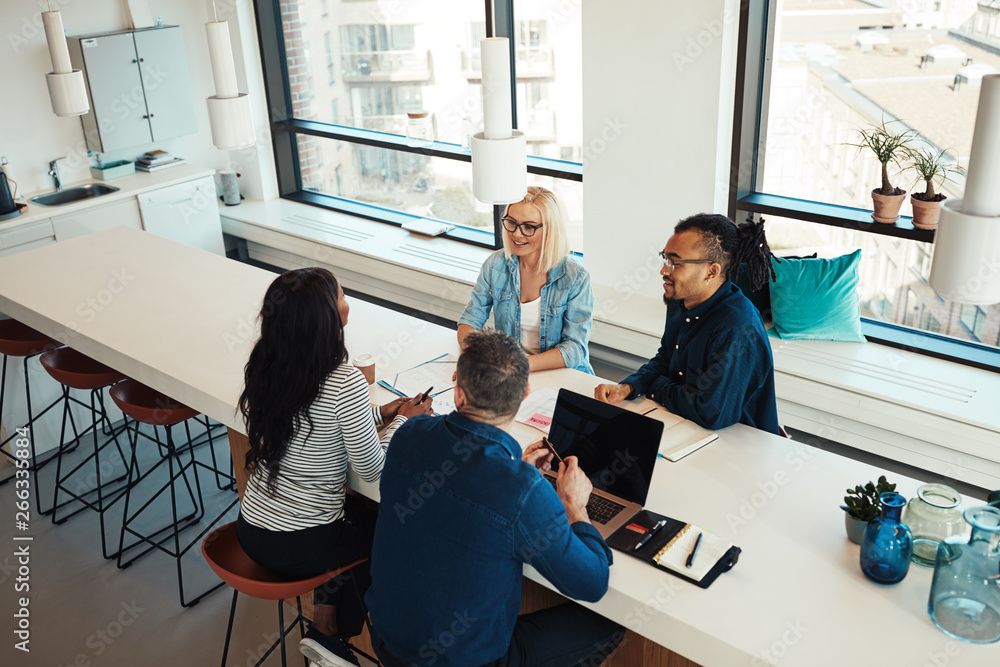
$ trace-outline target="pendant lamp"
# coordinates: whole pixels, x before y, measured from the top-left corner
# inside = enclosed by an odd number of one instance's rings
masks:
[[[42,18],[49,52],[52,64],[52,71],[46,74],[46,79],[53,111],[58,116],[79,116],[87,113],[90,109],[84,78],[82,71],[73,69],[70,58],[60,11],[42,11]]]
[[[481,40],[483,122],[484,130],[473,135],[471,145],[473,176],[473,193],[477,200],[489,204],[499,205],[517,202],[523,199],[527,190],[526,143],[524,133],[512,130],[511,91],[511,71],[508,39],[492,37]]]
[[[983,76],[964,195],[963,199],[947,200],[943,203],[935,238],[929,284],[939,296],[959,304],[982,305],[1000,303],[1000,74]]]
[[[206,23],[206,28],[211,64],[214,78],[216,94],[207,98],[211,129],[214,145],[223,150],[236,150],[252,147],[256,142],[251,106],[249,95],[238,91],[235,67],[228,25],[228,21],[218,21],[217,13],[214,2],[215,21]]]

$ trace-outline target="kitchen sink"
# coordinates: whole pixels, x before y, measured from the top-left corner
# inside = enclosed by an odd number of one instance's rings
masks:
[[[95,183],[71,188],[32,198],[31,201],[41,205],[54,207],[94,198],[118,192],[120,188],[99,183]]]

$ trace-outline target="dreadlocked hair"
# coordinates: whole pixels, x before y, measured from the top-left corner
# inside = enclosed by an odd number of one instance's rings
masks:
[[[718,263],[722,268],[722,275],[727,278],[738,273],[741,265],[746,263],[749,274],[751,288],[755,291],[763,288],[767,282],[777,280],[771,261],[773,255],[766,240],[763,217],[756,223],[749,216],[747,221],[737,226],[728,217],[718,214],[697,214],[681,221],[674,227],[674,233],[694,230],[701,233],[701,242],[706,258]]]

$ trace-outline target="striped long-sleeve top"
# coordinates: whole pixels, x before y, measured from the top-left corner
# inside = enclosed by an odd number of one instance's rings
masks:
[[[294,431],[285,454],[281,461],[273,493],[267,489],[265,466],[260,465],[251,473],[242,502],[241,515],[252,525],[274,531],[293,531],[334,522],[342,517],[348,462],[361,479],[372,482],[379,479],[385,458],[385,450],[393,433],[406,419],[398,415],[390,424],[380,442],[377,430],[382,421],[379,408],[370,406],[368,386],[363,374],[352,365],[342,364],[327,377],[308,413],[312,422],[312,430],[304,419]]]

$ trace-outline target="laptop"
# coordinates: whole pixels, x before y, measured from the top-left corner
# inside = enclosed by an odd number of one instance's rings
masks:
[[[576,456],[580,467],[587,475],[594,487],[587,509],[592,523],[606,540],[641,511],[646,502],[664,426],[662,422],[565,389],[560,389],[554,410],[548,440],[560,457]],[[543,475],[555,486],[556,473],[544,470]],[[552,467],[558,469],[558,459],[553,458]]]

